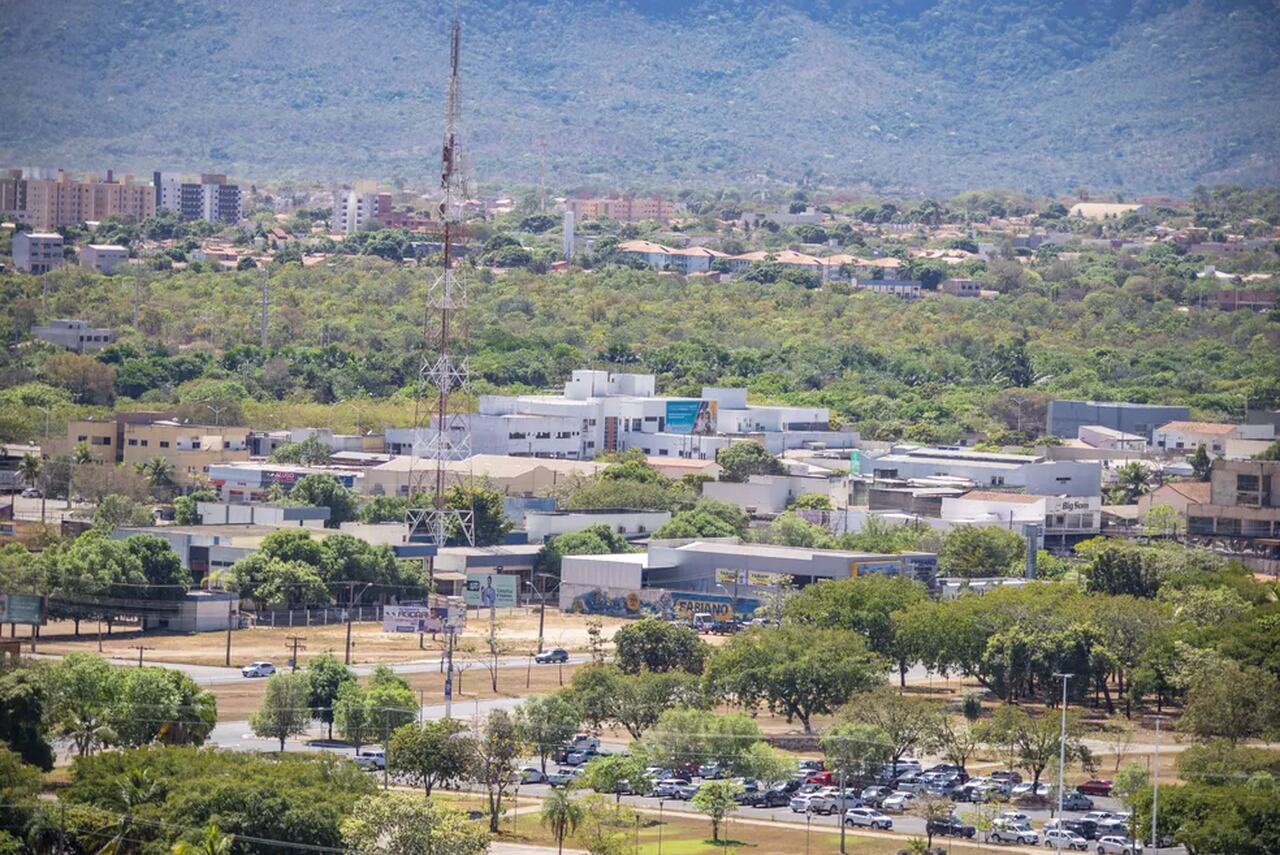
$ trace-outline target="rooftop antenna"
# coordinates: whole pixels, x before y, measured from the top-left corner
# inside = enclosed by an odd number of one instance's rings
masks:
[[[464,479],[454,476],[450,462],[469,458],[471,446],[468,416],[450,411],[450,396],[466,387],[468,376],[463,319],[466,302],[466,291],[455,270],[454,245],[463,236],[462,209],[467,195],[457,137],[461,117],[460,94],[460,21],[455,8],[450,39],[450,73],[448,81],[440,175],[441,201],[438,208],[442,225],[442,271],[429,287],[424,322],[424,355],[420,372],[411,463],[420,456],[434,463],[415,480],[411,467],[409,481],[410,494],[430,492],[431,506],[424,508],[410,507],[406,512],[407,540],[442,547],[452,537],[474,546],[474,510],[446,507],[446,491],[452,481],[460,485]],[[433,558],[426,558],[429,586],[433,585]],[[430,390],[435,389],[434,401],[430,400]]]

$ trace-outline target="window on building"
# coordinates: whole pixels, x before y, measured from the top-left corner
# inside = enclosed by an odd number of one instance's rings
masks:
[[[1262,482],[1258,475],[1247,474],[1236,474],[1236,505],[1262,506]]]
[[[668,449],[663,448],[658,450],[658,456],[668,456],[669,454]]]
[[[1241,520],[1234,518],[1223,518],[1219,517],[1216,522],[1215,533],[1222,535],[1239,535],[1241,531]]]
[[[150,441],[146,439],[142,439],[139,444],[143,447],[148,447]]]
[[[159,440],[159,448],[170,448],[170,442],[165,440]]]
[[[1214,533],[1214,519],[1208,517],[1188,516],[1188,532],[1192,534],[1203,535],[1210,535]]]
[[[653,422],[657,422],[658,418],[657,416],[647,416],[643,418],[646,423]]]
[[[137,446],[137,440],[133,438],[131,438],[127,441],[129,446]]]

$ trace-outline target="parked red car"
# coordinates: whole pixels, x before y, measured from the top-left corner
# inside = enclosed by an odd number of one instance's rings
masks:
[[[822,786],[832,786],[837,784],[836,778],[831,771],[822,771],[814,774],[805,779],[805,783],[810,784],[816,784]]]
[[[1084,794],[1094,796],[1109,796],[1113,788],[1113,782],[1109,780],[1095,779],[1083,783],[1075,787],[1077,791]]]

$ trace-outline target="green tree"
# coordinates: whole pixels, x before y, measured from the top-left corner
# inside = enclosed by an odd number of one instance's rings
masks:
[[[342,843],[347,851],[359,855],[480,855],[488,850],[489,836],[468,819],[465,812],[400,792],[387,792],[364,797],[354,805],[350,815],[341,822]]]
[[[542,771],[546,770],[547,758],[567,743],[577,731],[582,719],[582,713],[567,692],[558,692],[545,695],[530,697],[515,710],[515,720],[521,741],[538,755]]]
[[[480,485],[471,484],[466,486],[458,485],[452,487],[446,497],[446,506],[451,509],[471,512],[475,542],[475,546],[491,546],[502,542],[506,534],[513,528],[513,524],[505,515],[502,495],[488,484]],[[450,533],[455,538],[461,536],[461,530]]]
[[[1025,542],[1021,535],[998,526],[974,526],[966,525],[955,528],[944,535],[938,558],[939,572],[945,575],[967,577],[1020,575],[1022,561],[1025,554]]]
[[[1186,700],[1179,723],[1180,728],[1202,739],[1224,738],[1233,744],[1248,738],[1275,732],[1280,728],[1280,681],[1268,672],[1225,660],[1212,667],[1196,669],[1187,687]]]
[[[615,806],[620,800],[624,788],[633,793],[646,793],[650,790],[652,783],[646,771],[645,763],[636,756],[611,755],[592,759],[575,785],[615,796]]]
[[[652,618],[630,623],[618,629],[614,636],[616,662],[623,672],[634,674],[643,669],[653,672],[681,670],[700,675],[710,651],[709,647],[691,627]]]
[[[304,505],[315,507],[329,507],[330,516],[325,526],[335,528],[356,517],[359,505],[358,498],[354,492],[343,486],[335,475],[315,473],[303,477],[297,481],[289,494],[290,499]]]
[[[96,750],[115,742],[117,738],[110,725],[112,706],[118,702],[122,690],[123,672],[100,657],[83,653],[71,653],[46,671],[45,676],[50,696],[49,716],[56,733],[70,740],[81,757],[89,756]]]
[[[1137,461],[1129,461],[1117,467],[1114,472],[1114,485],[1111,498],[1115,504],[1131,504],[1140,496],[1150,491],[1151,477],[1151,471],[1144,463]]]
[[[750,475],[780,475],[785,473],[785,469],[780,461],[766,450],[760,443],[752,441],[742,441],[733,443],[717,452],[716,460],[721,467],[720,479],[725,481],[745,482]]]
[[[326,605],[333,602],[328,586],[312,566],[299,561],[287,561],[274,559],[268,561],[262,569],[253,597],[255,601],[267,606],[293,609],[313,605]]]
[[[1190,461],[1195,479],[1202,482],[1208,482],[1212,467],[1212,461],[1204,445],[1199,445],[1191,456]]]
[[[569,790],[564,788],[553,788],[543,800],[540,815],[540,823],[550,830],[557,844],[558,855],[562,855],[564,840],[575,832],[584,819],[585,811],[579,801],[571,797]]]
[[[303,672],[293,674],[277,673],[268,678],[266,689],[260,709],[251,717],[250,725],[255,735],[265,738],[278,739],[282,753],[288,737],[305,733],[311,721],[309,676]]]
[[[340,734],[358,750],[381,733],[381,724],[377,715],[371,711],[366,692],[357,682],[343,682],[338,689],[334,706],[334,723]]]
[[[674,539],[745,536],[749,527],[750,519],[747,513],[737,505],[712,499],[702,498],[689,510],[681,511],[652,534],[656,538]]]
[[[1132,822],[1132,813],[1136,808],[1139,794],[1143,792],[1150,784],[1150,777],[1146,768],[1137,764],[1128,764],[1118,770],[1114,775],[1112,795],[1120,800],[1123,805],[1131,812],[1129,833],[1130,837],[1136,837],[1135,828]]]
[[[707,815],[712,824],[713,842],[720,843],[720,828],[725,819],[739,808],[737,798],[742,792],[742,785],[736,781],[724,780],[712,780],[703,783],[691,799],[691,804],[698,810]]]
[[[329,740],[333,738],[334,710],[339,691],[343,685],[356,683],[355,673],[339,662],[332,654],[325,653],[314,657],[307,663],[306,670],[310,695],[309,703],[313,718],[317,719],[327,726]]]
[[[1082,568],[1087,591],[1112,595],[1125,595],[1141,598],[1150,598],[1156,595],[1160,582],[1155,562],[1149,554],[1138,548],[1126,545],[1106,545]]]
[[[463,724],[455,719],[442,719],[424,724],[413,722],[402,725],[392,732],[387,749],[387,768],[414,785],[423,786],[426,797],[430,797],[435,786],[462,780],[467,773],[474,748]]]
[[[596,665],[580,669],[574,673],[570,688],[571,698],[581,711],[585,722],[597,727],[609,724],[624,728],[633,738],[638,739],[655,724],[666,710],[681,706],[704,706],[698,677],[679,671],[655,673],[644,671],[629,676],[613,666]]]
[[[740,753],[735,762],[735,772],[745,778],[758,781],[765,787],[777,786],[790,778],[795,773],[795,761],[789,756],[774,748],[763,741],[759,741],[752,744]]]
[[[44,683],[32,669],[23,667],[0,671],[0,740],[26,763],[47,771],[53,768],[54,755],[45,730],[46,715],[49,699]]]
[[[787,600],[784,612],[784,619],[795,624],[828,628],[841,628],[854,630],[865,636],[871,651],[898,662],[900,677],[904,681],[908,661],[899,646],[892,615],[929,599],[924,586],[910,579],[879,574],[871,574],[843,580],[824,581],[809,586]]]
[[[1034,785],[1039,786],[1041,774],[1048,765],[1057,761],[1062,733],[1059,716],[1051,712],[1035,716],[1023,709],[1011,706],[1000,709],[985,728],[985,741],[991,744],[1008,744],[1015,752],[1019,765],[1031,773]],[[1090,756],[1087,748],[1081,741],[1081,726],[1078,715],[1069,711],[1065,736],[1065,751],[1068,764],[1078,759],[1085,760]]]
[[[103,497],[99,502],[94,514],[93,523],[95,528],[108,533],[122,526],[140,527],[153,525],[155,521],[151,509],[124,495],[112,494]]]
[[[488,805],[489,831],[497,834],[505,794],[516,778],[516,762],[519,758],[522,747],[514,720],[506,711],[499,709],[490,712],[479,733],[473,741],[474,753],[471,766],[474,780],[484,788]]]
[[[195,840],[187,839],[182,839],[176,842],[170,849],[171,855],[231,855],[234,839],[233,835],[223,834],[216,824],[208,824]]]
[[[144,578],[148,587],[141,590],[141,596],[148,599],[178,600],[183,598],[192,584],[190,571],[182,565],[181,560],[166,539],[155,535],[131,535],[124,540],[126,548],[139,560]]]
[[[18,475],[22,482],[30,488],[35,488],[39,486],[44,467],[40,456],[31,452],[26,452],[20,460],[17,469]]]
[[[154,496],[158,498],[168,498],[176,488],[176,472],[172,463],[167,459],[161,456],[155,456],[136,464],[136,471],[145,478]]]
[[[201,519],[198,512],[198,502],[215,502],[219,499],[216,494],[208,490],[198,490],[188,495],[175,497],[174,502],[175,514],[174,521],[175,525],[196,525],[200,523]]]
[[[929,744],[937,735],[944,712],[935,702],[925,698],[901,694],[888,686],[880,687],[855,695],[841,711],[843,716],[853,722],[868,725],[882,732],[888,739],[891,749],[890,760],[895,763],[908,753]]]
[[[797,496],[791,506],[795,510],[808,510],[829,511],[834,509],[830,496],[819,493],[808,493]]]
[[[776,628],[756,628],[736,635],[709,660],[704,676],[706,691],[710,697],[730,699],[749,709],[763,704],[776,714],[800,721],[806,733],[812,733],[812,716],[832,712],[858,692],[867,690],[882,682],[884,662],[868,650],[861,636],[847,630],[783,626]]]
[[[887,733],[874,725],[854,722],[834,725],[824,734],[820,742],[827,768],[836,773],[843,773],[849,786],[860,785],[874,779],[880,768],[894,759],[894,744]]]
[[[308,466],[323,466],[330,463],[333,451],[326,442],[317,434],[313,433],[300,442],[291,442],[280,445],[271,453],[270,460],[277,463],[287,463]]]
[[[632,551],[626,540],[609,526],[601,524],[576,532],[571,532],[554,537],[543,546],[535,556],[534,565],[535,573],[547,573],[559,577],[561,561],[564,556],[624,553]]]
[[[1170,505],[1160,504],[1149,508],[1142,520],[1143,533],[1149,536],[1170,536],[1176,541],[1181,533],[1185,532],[1186,526],[1186,517]]]

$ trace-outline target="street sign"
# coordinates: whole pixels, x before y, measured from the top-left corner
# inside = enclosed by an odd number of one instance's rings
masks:
[[[37,595],[11,594],[0,593],[0,623],[7,623],[44,626],[46,622],[47,614],[47,598]]]

